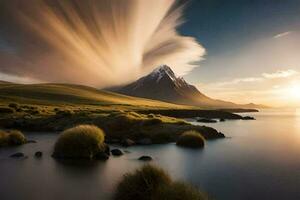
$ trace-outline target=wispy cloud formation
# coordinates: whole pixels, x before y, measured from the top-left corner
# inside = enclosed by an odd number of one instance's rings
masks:
[[[0,80],[9,80],[11,82],[16,83],[20,83],[29,84],[38,83],[42,82],[42,81],[23,76],[21,77],[13,75],[9,75],[1,73],[0,74]]]
[[[177,0],[161,0],[157,1],[137,0],[128,0],[124,1],[116,0],[50,0],[12,0],[7,2],[12,4],[11,14],[22,7],[22,12],[18,13],[18,26],[22,35],[26,35],[19,45],[18,54],[6,56],[1,62],[6,64],[0,65],[0,72],[20,76],[24,75],[50,82],[67,82],[85,84],[102,87],[120,84],[133,80],[162,64],[167,64],[173,67],[176,73],[183,75],[195,67],[191,63],[201,60],[206,51],[193,37],[182,36],[177,33],[176,29],[182,22],[183,6],[177,4]],[[12,58],[17,56],[18,64]]]
[[[292,33],[291,31],[286,31],[288,32],[285,32],[275,35],[273,38],[277,39],[278,38],[284,37]]]
[[[298,71],[291,69],[285,70],[280,70],[270,73],[263,73],[259,76],[251,77],[236,78],[232,80],[207,84],[198,84],[199,89],[210,96],[215,98],[242,103],[248,103],[250,102],[267,104],[272,105],[285,105],[289,102],[292,102],[293,100],[287,93],[288,89],[291,85],[295,85],[299,86],[300,76]]]
[[[214,83],[214,85],[220,86],[233,85],[243,83],[256,82],[261,81],[264,79],[261,77],[248,77],[244,78],[237,78],[229,81]]]
[[[264,73],[261,75],[265,78],[271,79],[282,78],[286,78],[292,76],[293,76],[299,73],[300,72],[290,69],[286,70],[280,70],[273,73]]]
[[[299,72],[295,70],[289,69],[287,70],[279,70],[275,72],[271,73],[262,73],[261,76],[254,77],[250,77],[238,78],[228,81],[223,82],[213,83],[213,85],[220,86],[232,85],[244,83],[259,82],[263,81],[267,79],[274,79],[287,78],[299,74]]]

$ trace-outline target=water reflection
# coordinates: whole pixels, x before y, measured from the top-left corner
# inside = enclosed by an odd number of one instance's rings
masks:
[[[87,199],[91,200],[106,199],[111,199],[116,186],[125,173],[130,172],[145,164],[136,159],[143,155],[148,155],[154,158],[153,163],[160,166],[168,171],[174,179],[185,180],[205,190],[217,199],[279,199],[300,200],[300,192],[298,188],[300,184],[300,125],[298,112],[276,111],[268,111],[255,114],[256,121],[228,121],[209,125],[225,133],[228,137],[224,139],[207,142],[204,150],[191,150],[178,147],[174,144],[146,146],[138,146],[127,148],[130,152],[121,157],[112,157],[107,161],[68,163],[55,160],[51,157],[54,141],[58,135],[52,134],[29,135],[30,139],[38,140],[37,144],[28,144],[21,147],[4,149],[0,149],[0,170],[1,174],[0,185],[1,200],[13,200],[26,199],[37,200],[70,199],[75,200]],[[11,154],[20,151],[24,153],[30,157],[23,160],[8,158]],[[44,153],[42,159],[35,159],[34,154],[37,150]]]

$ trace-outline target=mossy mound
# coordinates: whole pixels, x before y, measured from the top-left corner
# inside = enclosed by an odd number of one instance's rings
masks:
[[[162,185],[168,185],[172,182],[170,177],[166,172],[159,168],[150,165],[146,165],[140,169],[137,170],[133,173],[125,174],[123,179],[119,185],[118,184],[117,191],[115,196],[115,200],[131,200],[135,199],[140,200],[149,200],[153,199],[151,198],[159,187]]]
[[[133,173],[126,174],[121,182],[117,187],[117,191],[114,198],[116,200],[131,200],[135,199],[140,200],[193,200],[207,200],[206,196],[199,191],[195,188],[185,183],[178,182],[174,182],[167,173],[163,170],[157,167],[150,165],[145,165],[145,166],[137,170]]]
[[[104,132],[99,128],[95,126],[91,125],[81,125],[65,130],[60,136],[55,145],[53,156],[57,158],[85,159],[96,159],[99,154],[104,154],[107,150],[107,146],[104,142],[105,136]]]
[[[205,143],[205,139],[204,138],[199,132],[195,131],[186,131],[188,132],[184,132],[178,139],[176,145],[184,147],[193,148],[200,148],[204,147]]]
[[[26,139],[22,132],[15,130],[10,130],[12,131],[3,132],[5,131],[0,131],[0,147],[5,146],[12,146],[25,144],[27,140]]]

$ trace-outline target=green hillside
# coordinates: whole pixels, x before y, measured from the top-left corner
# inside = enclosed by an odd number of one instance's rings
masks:
[[[122,95],[111,92],[106,91],[98,90],[94,88],[80,85],[62,84],[32,84],[28,85],[18,84],[4,83],[0,85],[0,104],[6,104],[10,102],[15,102],[25,104],[52,105],[79,105],[77,104],[85,105],[100,106],[105,107],[114,105],[115,106],[121,106],[139,108],[139,107],[143,108],[147,107],[156,108],[192,108],[187,106],[182,106],[158,101],[139,98]]]
[[[171,111],[178,110],[187,111],[191,108],[196,109],[192,107],[178,105],[140,98],[126,96],[100,90],[90,87],[77,85],[63,84],[36,84],[26,85],[20,84],[2,83],[0,86],[0,128],[7,129],[14,129],[41,132],[52,132],[62,131],[68,128],[81,124],[93,124],[101,128],[105,131],[107,140],[116,140],[120,142],[124,139],[129,138],[137,141],[144,138],[150,138],[153,143],[174,142],[181,133],[188,130],[198,130],[207,138],[222,138],[224,135],[211,128],[191,125],[184,120],[169,116],[168,112],[166,117],[160,114],[142,113],[149,111]]]

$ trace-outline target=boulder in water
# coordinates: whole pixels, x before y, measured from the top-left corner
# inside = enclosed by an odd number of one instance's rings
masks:
[[[117,156],[119,156],[123,155],[123,152],[119,149],[115,149],[111,150],[112,155]]]
[[[149,161],[153,160],[151,156],[142,156],[137,160],[144,161]]]
[[[16,158],[21,158],[26,156],[22,153],[20,152],[19,152],[14,154],[13,154],[9,157]]]

